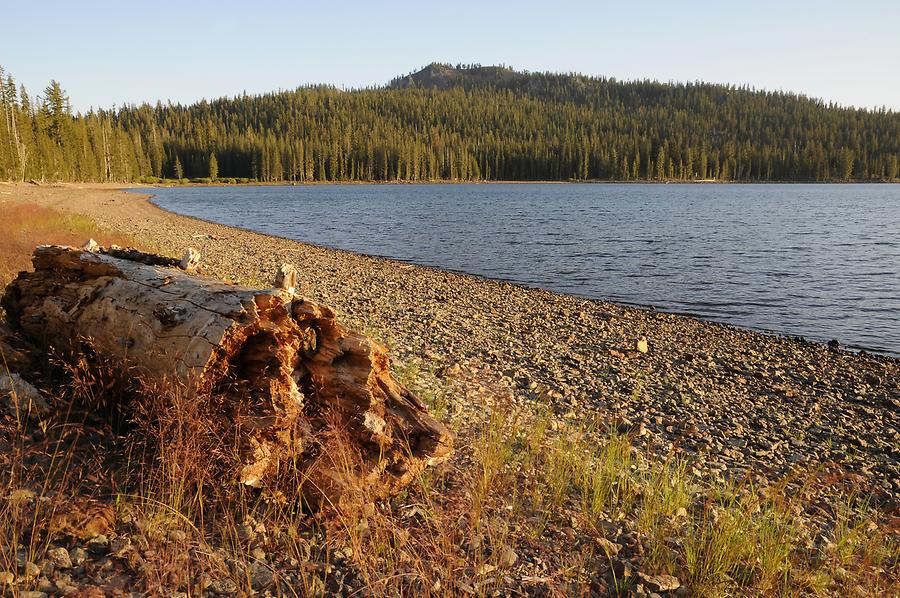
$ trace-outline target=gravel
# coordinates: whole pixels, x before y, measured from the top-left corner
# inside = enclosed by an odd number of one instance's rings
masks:
[[[900,508],[900,360],[892,357],[846,351],[837,346],[751,331],[677,315],[571,296],[262,235],[176,215],[158,209],[141,196],[104,188],[68,186],[52,187],[16,186],[19,198],[88,215],[107,229],[131,235],[141,247],[180,258],[189,246],[201,252],[201,268],[209,275],[253,286],[272,286],[283,263],[296,266],[298,293],[336,308],[342,321],[387,344],[394,360],[436,374],[421,380],[453,392],[446,407],[456,425],[478,427],[500,400],[522,409],[550,410],[554,431],[595,422],[629,436],[634,446],[649,457],[682,456],[693,474],[709,480],[749,479],[760,492],[769,484],[785,484],[787,492],[798,491],[803,474],[815,472],[816,488],[803,491],[834,497],[850,483],[890,513]],[[260,595],[309,582],[308,593],[344,595],[361,586],[338,547],[325,562],[298,562],[264,550],[266,527],[248,520],[237,528],[237,539],[249,549],[250,565],[224,559]],[[37,589],[57,595],[73,594],[82,583],[118,593],[129,584],[109,562],[122,559],[132,568],[157,557],[150,549],[139,552],[126,536],[96,532],[69,549],[51,546],[45,563],[51,567],[35,584]],[[645,574],[633,560],[641,545],[630,521],[620,521],[605,532],[611,539],[593,538],[618,579],[632,579],[637,595],[682,595],[688,591],[675,576]],[[449,582],[458,592],[469,593],[478,580],[511,574],[535,591],[551,574],[554,555],[542,547],[519,543],[502,549],[495,569]],[[214,576],[201,581],[206,596],[230,596],[240,591],[232,581]],[[574,528],[545,533],[538,545],[576,545]],[[303,569],[319,566],[331,569],[327,587]],[[607,595],[606,581],[596,581],[595,594]],[[14,574],[0,571],[1,583]],[[442,591],[440,580],[430,591]]]
[[[696,468],[709,477],[751,474],[762,480],[781,477],[789,471],[822,467],[850,476],[864,488],[895,504],[900,494],[900,360],[891,357],[846,351],[834,346],[743,329],[682,316],[567,295],[276,238],[168,213],[151,204],[145,196],[107,189],[67,187],[56,188],[20,187],[24,199],[86,214],[106,228],[132,235],[141,245],[179,258],[188,246],[200,250],[205,273],[242,284],[273,286],[279,267],[286,262],[298,268],[298,293],[335,307],[345,321],[387,343],[396,358],[421,363],[451,377],[467,377],[475,370],[508,390],[521,404],[546,404],[562,419],[602,418],[634,436],[636,444],[651,454],[667,455],[676,449],[694,461]],[[458,403],[452,408],[476,414],[483,406]]]

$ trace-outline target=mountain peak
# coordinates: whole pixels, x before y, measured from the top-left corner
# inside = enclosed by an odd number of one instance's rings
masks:
[[[471,84],[504,82],[524,76],[522,74],[506,66],[484,66],[480,64],[454,65],[434,62],[417,71],[395,79],[390,83],[390,87],[401,88],[413,87],[445,89],[462,84]]]

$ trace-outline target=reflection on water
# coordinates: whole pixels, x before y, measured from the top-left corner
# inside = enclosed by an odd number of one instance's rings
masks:
[[[749,327],[822,340],[836,339],[851,346],[900,353],[900,185],[668,185],[614,184],[544,185],[521,184],[441,185],[363,185],[158,188],[156,203],[176,212],[308,242],[492,277],[588,297],[648,305]]]

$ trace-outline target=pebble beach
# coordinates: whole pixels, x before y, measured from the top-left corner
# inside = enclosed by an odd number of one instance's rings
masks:
[[[790,513],[790,530],[771,544],[802,560],[791,570],[790,585],[811,594],[895,595],[900,526],[900,360],[890,356],[845,350],[840,346],[763,333],[656,310],[594,300],[268,236],[169,213],[151,203],[153,189],[79,185],[0,185],[0,206],[10,200],[81,214],[142,249],[179,258],[189,247],[199,252],[201,273],[247,287],[271,287],[281,264],[294,264],[299,274],[297,293],[336,309],[338,320],[387,346],[398,380],[429,399],[428,405],[456,434],[456,452],[429,483],[386,502],[369,504],[350,516],[357,524],[335,530],[324,517],[303,517],[299,535],[303,550],[291,557],[298,528],[279,520],[240,519],[232,532],[252,558],[243,562],[228,543],[184,534],[159,538],[153,514],[132,506],[119,513],[105,498],[116,483],[118,436],[100,420],[90,420],[76,452],[87,471],[109,470],[70,499],[57,496],[47,504],[65,504],[75,523],[55,538],[44,556],[17,549],[18,564],[0,572],[0,584],[37,584],[34,597],[99,590],[102,595],[143,595],[133,589],[184,588],[184,571],[202,571],[196,594],[210,597],[244,595],[587,595],[728,595],[727,588],[743,587],[746,595],[769,595],[774,586],[759,575],[739,580],[736,566],[717,577],[703,578],[683,555],[692,530],[710,529],[712,547],[730,516],[752,519],[733,546],[763,551],[773,537],[765,535],[779,508]],[[552,501],[555,454],[578,488],[608,466],[635,502],[594,513],[582,504]],[[650,503],[645,484],[662,484],[652,492],[689,485],[691,494],[650,526],[633,505]],[[501,451],[505,464],[492,475],[487,509],[474,513],[478,480],[486,480],[491,450]],[[391,538],[416,538],[397,553],[370,562],[369,548],[384,531]],[[33,463],[43,463],[49,436],[34,427],[23,429]],[[147,573],[165,551],[175,551],[178,574],[160,582]],[[850,530],[861,530],[853,550],[870,547],[853,570],[848,559],[834,561]],[[873,518],[841,529],[841,506],[856,498]],[[750,501],[728,513],[710,497],[728,488]],[[16,422],[7,420],[0,437],[13,439],[2,459],[15,460]],[[511,452],[525,449],[537,429],[544,439],[520,459]],[[717,567],[728,554],[708,553],[705,561]],[[415,501],[435,501],[426,516]],[[584,470],[573,464],[584,455],[591,459]],[[106,455],[113,459],[106,465],[91,464]],[[670,551],[654,558],[653,545]],[[20,495],[34,498],[38,486]],[[608,452],[618,442],[625,452]]]
[[[563,421],[602,417],[618,430],[634,435],[639,446],[654,455],[684,454],[709,476],[776,478],[797,469],[833,468],[851,477],[891,504],[900,499],[900,360],[888,356],[852,352],[805,340],[761,333],[677,315],[577,297],[271,237],[169,213],[151,204],[152,189],[123,191],[111,188],[18,186],[18,198],[87,215],[107,229],[130,235],[145,245],[176,255],[189,246],[200,250],[205,274],[253,286],[270,286],[281,263],[295,263],[300,273],[300,294],[333,306],[352,326],[371,331],[390,346],[396,359],[415,361],[447,377],[465,377],[470,370],[521,405],[542,404]],[[450,408],[476,416],[485,407],[461,397]]]

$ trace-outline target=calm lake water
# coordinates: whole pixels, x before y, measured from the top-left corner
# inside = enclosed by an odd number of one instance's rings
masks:
[[[852,347],[900,354],[900,185],[703,185],[577,184],[443,185],[367,185],[164,188],[156,190],[156,204],[175,212],[312,243],[486,276],[588,297],[644,305],[748,327],[821,340],[835,339]]]

